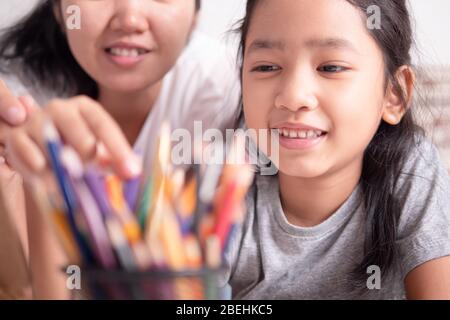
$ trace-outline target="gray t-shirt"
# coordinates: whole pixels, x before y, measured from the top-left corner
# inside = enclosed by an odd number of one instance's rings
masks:
[[[322,223],[313,227],[297,227],[288,222],[283,212],[279,197],[279,188],[277,176],[257,176],[246,200],[248,212],[245,222],[234,238],[226,257],[226,261],[229,265],[229,281],[234,299],[405,299],[404,278],[411,270],[427,261],[445,256],[450,255],[450,179],[440,160],[436,148],[425,139],[411,154],[403,169],[397,193],[403,205],[398,228],[397,251],[393,266],[386,277],[381,279],[381,288],[369,290],[365,285],[362,290],[356,290],[351,273],[355,266],[361,262],[363,255],[364,231],[364,221],[365,217],[361,187],[357,186],[350,196],[335,213]],[[376,273],[370,269],[367,279]],[[375,278],[371,278],[369,283],[376,284]]]

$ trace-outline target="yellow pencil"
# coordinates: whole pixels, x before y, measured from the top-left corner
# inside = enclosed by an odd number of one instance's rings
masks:
[[[145,239],[149,241],[157,235],[161,220],[161,216],[163,213],[161,207],[165,201],[166,195],[166,178],[169,174],[170,164],[169,165],[170,157],[170,149],[171,145],[170,140],[170,127],[168,123],[164,122],[161,127],[158,150],[153,163],[153,169],[152,173],[153,181],[153,186],[152,190],[153,196],[151,197],[152,201],[146,218],[145,235]]]
[[[64,211],[52,205],[46,192],[46,188],[40,183],[36,182],[32,188],[32,193],[33,199],[42,215],[50,215],[51,221],[51,225],[70,262],[71,263],[79,265],[81,262],[81,256],[72,233]]]
[[[166,259],[168,266],[171,270],[178,271],[184,270],[187,266],[182,234],[177,220],[175,214],[172,209],[168,206],[166,201],[163,201],[162,211],[165,211],[161,218],[161,222],[160,226],[159,235],[160,240]]]

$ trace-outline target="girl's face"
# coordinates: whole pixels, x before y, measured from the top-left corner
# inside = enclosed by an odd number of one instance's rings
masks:
[[[177,0],[140,1],[136,0],[61,0],[62,20],[72,53],[81,66],[100,86],[110,90],[128,92],[144,89],[158,82],[173,66],[186,44],[191,30],[195,21],[195,1]],[[75,15],[71,8],[79,8],[81,15],[80,30],[66,27],[73,24]]]
[[[315,178],[338,172],[352,164],[361,165],[364,151],[376,132],[381,120],[385,101],[384,63],[382,53],[366,28],[360,12],[345,0],[261,0],[254,11],[246,40],[243,68],[243,96],[244,110],[247,126],[254,129],[280,129],[280,149],[278,169],[286,175],[307,178]],[[270,146],[262,146],[263,151],[268,152]]]

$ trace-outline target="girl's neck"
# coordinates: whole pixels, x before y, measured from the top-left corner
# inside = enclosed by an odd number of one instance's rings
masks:
[[[357,159],[352,163],[337,172],[332,173],[316,178],[300,178],[279,173],[280,195],[281,202],[286,218],[291,224],[303,227],[311,227],[320,224],[330,217],[349,197],[357,186],[359,182],[362,170],[362,159]]]
[[[124,93],[124,92],[113,91],[106,88],[101,88],[98,101],[114,119],[118,124],[124,133],[130,145],[134,144],[149,114],[159,95],[162,81],[150,87],[140,91],[128,92]]]

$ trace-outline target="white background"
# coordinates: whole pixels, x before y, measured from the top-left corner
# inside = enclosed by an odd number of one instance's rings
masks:
[[[420,62],[427,64],[443,64],[450,65],[450,0],[410,0],[412,8],[412,13],[416,22],[415,26],[418,44],[420,49]],[[227,32],[230,28],[238,19],[242,17],[244,10],[245,0],[203,0],[203,8],[199,24],[199,28],[215,37],[226,38]],[[0,27],[7,25],[19,17],[38,0],[0,0]]]

